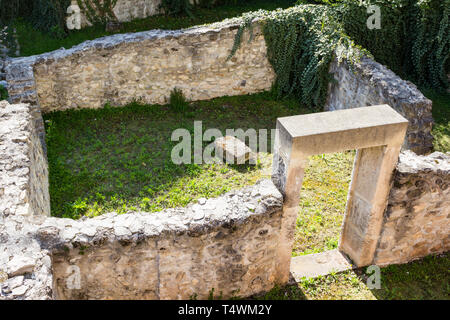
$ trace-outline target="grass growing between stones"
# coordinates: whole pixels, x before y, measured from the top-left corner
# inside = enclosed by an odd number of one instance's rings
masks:
[[[367,281],[371,274],[366,272],[366,268],[323,276],[313,279],[305,279],[294,285],[290,285],[283,288],[275,288],[266,294],[255,298],[271,300],[448,300],[450,296],[450,258],[448,254],[437,256],[429,256],[421,260],[402,265],[393,265],[381,269],[381,289],[369,289]]]
[[[171,151],[178,142],[171,142],[172,131],[179,128],[187,128],[192,134],[194,129],[194,121],[202,121],[203,129],[218,128],[224,136],[226,129],[270,129],[275,128],[277,117],[309,112],[301,108],[296,100],[275,101],[270,93],[233,97],[225,97],[212,100],[191,103],[188,110],[184,113],[176,112],[169,106],[131,104],[123,108],[106,107],[106,109],[57,112],[45,115],[48,150],[50,189],[52,215],[77,219],[83,216],[92,217],[113,211],[120,213],[131,211],[141,211],[154,212],[170,207],[185,206],[191,202],[203,197],[216,197],[231,190],[254,184],[259,179],[271,176],[271,155],[265,154],[256,166],[245,165],[205,164],[175,165],[171,159]],[[210,143],[205,141],[204,146]]]
[[[155,29],[164,29],[173,30],[211,23],[238,16],[245,12],[254,11],[260,9],[273,10],[279,8],[287,8],[295,4],[296,0],[250,0],[215,7],[210,9],[206,8],[194,8],[193,13],[194,17],[184,16],[171,16],[159,15],[123,23],[120,33],[138,32]],[[78,31],[71,31],[67,37],[63,38],[56,38],[50,35],[35,30],[30,24],[23,21],[17,21],[15,25],[21,49],[21,56],[27,56],[44,53],[58,49],[62,47],[68,49],[87,40],[91,40],[112,34],[105,31],[104,26],[88,27]]]

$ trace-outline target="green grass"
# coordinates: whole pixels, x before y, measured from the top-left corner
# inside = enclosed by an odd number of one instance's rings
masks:
[[[294,256],[321,252],[337,248],[340,233],[343,220],[355,153],[354,151],[342,152],[344,153],[329,154],[310,157],[309,166],[306,171],[301,190],[300,211],[298,216],[293,251]]]
[[[201,8],[197,8],[193,10],[194,17],[182,16],[169,16],[159,15],[124,23],[120,33],[137,32],[155,29],[165,29],[172,30],[186,28],[198,25],[211,23],[238,16],[245,12],[261,9],[273,10],[277,8],[286,8],[294,5],[296,1],[292,0],[252,0],[248,1],[243,1],[232,4],[219,6],[212,9]],[[21,56],[27,56],[44,53],[58,49],[62,47],[68,49],[87,40],[92,40],[104,36],[113,34],[106,32],[104,27],[100,26],[85,28],[81,30],[75,30],[70,32],[67,37],[60,39],[53,37],[49,34],[42,33],[34,29],[30,24],[23,21],[17,21],[15,25],[21,49]]]
[[[257,166],[246,165],[206,164],[175,165],[171,160],[171,150],[178,142],[170,142],[172,133],[177,128],[187,128],[192,134],[195,121],[203,121],[203,128],[219,128],[224,135],[226,129],[271,129],[275,127],[277,117],[309,112],[294,100],[274,101],[270,92],[254,95],[234,97],[225,97],[212,100],[191,103],[187,112],[181,113],[173,111],[169,106],[132,104],[123,108],[88,109],[73,111],[57,112],[45,115],[46,131],[47,135],[51,205],[52,215],[77,219],[85,215],[91,217],[113,211],[120,213],[137,210],[153,212],[172,207],[185,206],[198,198],[219,196],[231,190],[254,184],[258,179],[271,176],[271,156],[267,154],[262,156]]]
[[[434,137],[434,149],[437,151],[446,152],[450,152],[450,93],[441,91],[440,92],[433,90],[427,89],[421,89],[425,96],[433,101],[433,106],[432,110],[433,118],[435,122],[432,133]]]
[[[424,259],[401,265],[392,265],[381,269],[381,289],[368,289],[367,280],[370,275],[366,273],[366,268],[323,276],[313,279],[305,279],[294,285],[290,285],[283,288],[275,288],[263,295],[255,297],[256,299],[271,300],[449,300],[450,294],[450,258],[448,253],[438,256],[429,256]]]

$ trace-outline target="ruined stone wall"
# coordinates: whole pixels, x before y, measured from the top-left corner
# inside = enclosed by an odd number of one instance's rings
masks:
[[[23,104],[11,105],[3,100],[0,104],[0,215],[6,216],[13,215],[50,215],[50,201],[48,187],[48,166],[41,142],[32,117],[33,108],[28,105]]]
[[[212,289],[216,294],[225,298],[236,296],[244,297],[271,289],[276,284],[283,283],[280,273],[280,259],[283,253],[282,216],[283,197],[270,180],[264,180],[251,187],[229,193],[219,198],[202,200],[185,208],[170,209],[154,214],[145,213],[109,214],[92,219],[77,220],[46,217],[50,213],[45,159],[33,119],[33,107],[24,104],[14,105],[0,102],[0,299],[188,299],[192,297],[207,299]],[[450,203],[450,154],[435,153],[427,157],[420,157],[411,152],[403,152],[396,170],[385,216],[373,263],[381,265],[407,262],[429,254],[448,251],[450,246],[449,235]]]
[[[42,112],[80,108],[101,108],[108,102],[114,105],[124,105],[136,99],[149,104],[165,104],[173,88],[181,88],[189,100],[203,100],[223,96],[247,94],[270,89],[276,75],[267,58],[267,49],[260,25],[255,23],[253,41],[248,42],[249,33],[245,33],[241,48],[233,58],[228,59],[240,21],[238,17],[210,25],[175,31],[154,30],[131,34],[119,34],[85,42],[68,50],[63,49],[32,57],[9,59],[5,67],[6,78],[11,102],[39,104]],[[330,70],[337,82],[330,83],[329,94],[324,110],[335,110],[382,104],[390,105],[410,122],[404,147],[419,154],[426,154],[432,150],[432,139],[431,132],[433,121],[431,113],[432,103],[411,83],[403,80],[387,68],[368,58],[364,58],[351,68],[346,61],[332,63]]]
[[[54,283],[56,298],[66,299],[188,299],[193,296],[206,300],[213,287],[215,294],[230,298],[234,295],[245,296],[271,289],[277,280],[276,271],[282,201],[282,196],[268,179],[255,186],[220,197],[179,209],[169,209],[157,214],[131,214],[115,216],[104,216],[82,222],[66,221],[57,222],[61,227],[58,240],[50,246],[57,247],[53,254]],[[72,275],[73,265],[80,269],[81,289],[71,289],[66,287],[67,279]],[[47,227],[42,227],[40,233]]]
[[[432,143],[433,139],[431,133],[433,122],[431,111],[432,109],[432,102],[421,93],[413,83],[403,80],[390,70],[384,66],[368,58],[363,58],[351,68],[346,61],[339,62],[335,59],[330,68],[330,72],[334,74],[334,78],[337,82],[331,82],[329,86],[329,96],[324,110],[336,110],[383,104],[388,104],[403,116],[409,121],[409,125],[404,145],[404,149],[411,150],[418,154],[425,154],[431,151],[433,147]]]
[[[450,154],[436,152],[426,157],[417,155],[407,150],[401,154],[394,176],[394,182],[391,190],[387,209],[385,213],[383,227],[375,257],[374,264],[383,265],[398,263],[403,263],[432,254],[445,252],[450,250]]]
[[[229,21],[205,27],[199,27],[178,31],[167,31],[155,30],[132,34],[120,34],[85,42],[69,50],[62,49],[46,54],[24,58],[12,59],[6,68],[8,84],[13,90],[11,98],[13,102],[22,87],[16,84],[21,81],[29,92],[33,87],[30,83],[23,83],[21,70],[25,70],[31,67],[34,71],[35,87],[42,112],[75,108],[101,108],[107,101],[115,105],[124,105],[136,99],[149,103],[166,103],[171,91],[176,87],[182,89],[188,100],[200,100],[229,95],[238,95],[259,92],[270,88],[274,79],[274,73],[266,55],[266,47],[264,38],[259,27],[255,27],[255,38],[250,44],[244,39],[242,47],[233,58],[227,60],[233,46],[237,25]]]

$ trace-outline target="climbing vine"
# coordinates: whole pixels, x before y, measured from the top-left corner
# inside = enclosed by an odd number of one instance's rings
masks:
[[[363,55],[373,55],[380,62],[387,65],[401,76],[413,80],[420,85],[441,88],[448,86],[447,76],[449,72],[450,38],[450,0],[318,0],[314,1],[300,0],[302,4],[285,10],[267,11],[262,10],[244,14],[230,56],[234,55],[241,45],[244,30],[249,30],[251,40],[254,21],[259,20],[262,25],[267,47],[268,57],[277,75],[275,87],[279,97],[293,95],[299,98],[304,104],[312,109],[321,109],[327,96],[328,84],[332,79],[329,73],[329,68],[335,54],[339,60],[346,58],[351,64],[356,61]],[[368,14],[367,9],[371,5],[378,5],[381,10],[382,29],[371,29],[367,27]],[[327,3],[323,5],[303,4],[307,2]]]
[[[343,0],[342,4],[334,7],[336,14],[346,33],[359,44],[368,49],[380,63],[385,64],[398,74],[413,81],[418,85],[439,88],[444,88],[448,86],[446,73],[450,72],[449,68],[450,50],[450,0]],[[368,5],[377,5],[381,10],[381,29],[368,30],[366,26],[367,16],[367,9]]]
[[[331,79],[329,72],[330,65],[336,53],[339,60],[345,58],[353,62],[359,59],[363,54],[369,53],[358,46],[344,33],[342,28],[332,13],[332,8],[326,6],[308,5],[302,5],[285,10],[267,11],[261,10],[243,15],[241,24],[236,36],[230,57],[235,54],[241,44],[244,31],[249,30],[251,40],[253,32],[253,22],[257,19],[262,23],[263,31],[267,46],[268,57],[277,75],[275,86],[278,96],[297,96],[303,104],[314,110],[321,109],[327,96],[328,84]]]

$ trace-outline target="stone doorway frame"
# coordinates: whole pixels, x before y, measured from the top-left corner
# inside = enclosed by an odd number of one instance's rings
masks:
[[[339,250],[345,254],[359,267],[370,265],[373,260],[383,221],[383,215],[387,205],[392,176],[406,133],[408,121],[388,105],[366,107],[278,118],[274,149],[272,180],[283,195],[284,200],[280,242],[278,246],[279,283],[287,283],[290,275],[290,265],[296,222],[299,210],[300,192],[305,170],[308,164],[308,157],[313,155],[340,152],[348,150],[357,150],[347,202],[343,226],[339,243]]]

